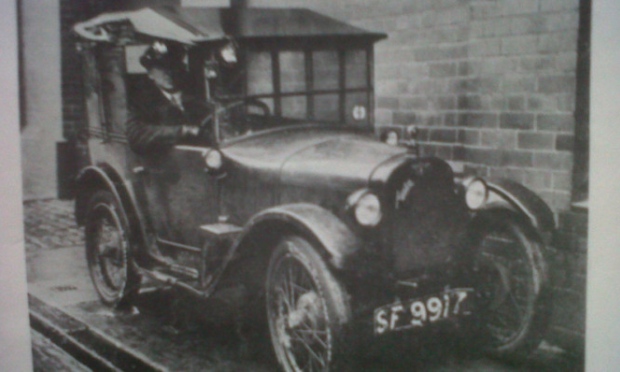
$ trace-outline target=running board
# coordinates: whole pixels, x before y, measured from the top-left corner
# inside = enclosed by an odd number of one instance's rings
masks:
[[[164,285],[177,287],[185,290],[191,294],[201,298],[205,298],[208,297],[208,294],[199,290],[188,284],[180,280],[176,277],[158,270],[150,270],[139,267],[138,266],[138,270],[140,274],[147,276],[152,279],[159,283]]]
[[[215,242],[221,242],[233,240],[244,230],[240,227],[232,224],[226,223],[216,223],[212,224],[201,225],[200,229],[206,237],[208,241]]]
[[[192,280],[198,280],[200,275],[199,274],[198,270],[188,267],[181,265],[175,264],[173,264],[169,266],[164,269],[167,270],[175,274],[177,274],[185,277]]]

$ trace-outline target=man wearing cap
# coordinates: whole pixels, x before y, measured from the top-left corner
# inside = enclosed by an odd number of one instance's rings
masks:
[[[140,58],[140,62],[147,71],[148,76],[153,84],[140,91],[140,96],[129,108],[129,116],[127,124],[127,135],[129,144],[133,151],[141,155],[149,155],[164,154],[177,143],[193,143],[205,136],[198,124],[206,117],[208,111],[204,104],[187,92],[184,85],[186,76],[184,61],[185,51],[179,43],[157,41],[150,46]]]
[[[180,179],[179,169],[173,157],[168,156],[172,148],[177,144],[203,144],[211,138],[198,125],[209,113],[205,103],[190,94],[186,81],[187,75],[183,61],[185,56],[184,48],[178,43],[158,41],[152,44],[140,58],[140,62],[147,72],[149,80],[138,86],[133,87],[134,94],[128,104],[129,110],[126,133],[130,148],[142,158],[140,162],[148,171],[140,174],[135,181],[143,184],[144,193],[138,192],[135,196],[151,210],[149,218],[153,229],[160,235],[174,238],[177,231],[172,228],[171,219],[173,215],[170,200],[171,187]],[[161,263],[170,264],[170,259],[162,254],[153,240],[147,244],[152,257]]]

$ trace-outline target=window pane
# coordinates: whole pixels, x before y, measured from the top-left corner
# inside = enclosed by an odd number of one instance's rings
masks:
[[[339,88],[339,60],[337,51],[315,51],[313,54],[313,66],[314,90],[334,90]]]
[[[97,62],[101,76],[100,82],[103,101],[105,119],[108,130],[113,133],[123,134],[125,131],[125,123],[127,119],[127,108],[126,104],[127,96],[125,92],[125,83],[121,69],[123,59],[126,59],[123,47],[108,47],[100,50]]]
[[[279,53],[280,60],[281,82],[281,90],[283,93],[290,92],[303,92],[306,90],[305,69],[304,53],[300,51],[289,51]]]
[[[346,95],[346,106],[345,110],[346,116],[346,121],[348,125],[352,125],[360,127],[364,127],[368,126],[369,122],[369,109],[368,98],[367,93],[363,92],[364,93],[350,93]]]
[[[365,50],[350,50],[345,53],[346,77],[346,88],[362,88],[367,86],[367,59]]]
[[[87,114],[88,125],[92,127],[100,127],[101,123],[100,119],[101,115],[100,106],[100,97],[99,93],[100,89],[100,77],[98,73],[98,65],[92,53],[86,53],[83,66],[86,78],[84,80],[84,88],[85,102]]]
[[[269,109],[270,116],[271,115],[273,115],[274,111],[274,100],[270,98],[261,98],[260,100],[261,102],[266,104]]]
[[[262,94],[269,94],[273,93],[272,69],[271,56],[269,52],[251,52],[247,54],[248,93],[249,95]]]
[[[336,94],[325,94],[323,95],[316,95],[314,98],[314,115],[317,120],[335,121],[339,121],[339,96]]]
[[[306,96],[297,96],[293,97],[283,97],[281,102],[282,110],[282,116],[286,118],[303,119],[307,119],[307,101]]]

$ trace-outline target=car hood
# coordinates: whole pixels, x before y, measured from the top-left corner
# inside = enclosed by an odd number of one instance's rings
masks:
[[[367,135],[321,128],[293,128],[286,130],[279,130],[245,138],[222,148],[225,155],[233,161],[246,167],[275,176],[284,184],[307,187],[322,186],[351,189],[367,184],[375,169],[384,163],[407,154],[405,149],[387,145]]]

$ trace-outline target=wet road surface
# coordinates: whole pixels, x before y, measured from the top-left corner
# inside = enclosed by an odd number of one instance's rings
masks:
[[[250,371],[275,371],[276,367],[270,355],[270,341],[266,338],[250,343],[240,337],[235,330],[234,311],[225,299],[202,301],[186,298],[174,291],[160,289],[146,292],[140,295],[133,309],[123,312],[112,311],[100,303],[91,282],[88,272],[79,230],[67,224],[48,228],[41,226],[45,219],[30,218],[31,224],[38,223],[37,230],[33,226],[29,229],[27,216],[26,232],[31,234],[30,241],[27,234],[27,261],[29,294],[44,303],[50,305],[76,319],[97,334],[101,334],[118,348],[130,350],[165,370]],[[404,347],[386,350],[372,359],[360,357],[365,371],[407,371],[418,370],[434,372],[463,371],[583,371],[582,363],[565,358],[561,350],[545,345],[523,366],[511,366],[484,358],[472,359],[462,358],[436,348],[415,349]],[[38,370],[80,370],[84,367],[38,333],[34,333],[33,354]],[[46,208],[47,218],[70,213],[70,204],[56,201],[55,208]],[[35,236],[43,229],[43,236]]]

